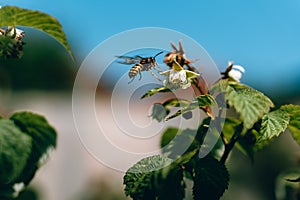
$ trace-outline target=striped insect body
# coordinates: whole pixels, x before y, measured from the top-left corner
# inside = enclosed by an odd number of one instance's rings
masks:
[[[152,68],[156,70],[157,72],[156,66],[158,66],[158,65],[155,58],[159,55],[163,53],[163,51],[161,51],[154,56],[152,57],[144,57],[146,58],[139,56],[130,57],[128,56],[116,56],[117,58],[122,59],[122,61],[118,61],[118,63],[123,64],[130,65],[134,64],[130,70],[128,74],[129,78],[131,78],[131,81],[128,83],[130,83],[134,80],[137,75],[139,75],[139,79],[140,81],[142,77],[141,72],[144,71],[149,71],[153,77],[154,76],[157,80],[161,81],[155,74],[152,70]]]

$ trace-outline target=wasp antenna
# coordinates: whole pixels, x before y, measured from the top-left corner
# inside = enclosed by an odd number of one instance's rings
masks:
[[[179,52],[183,55],[184,54],[184,50],[182,45],[182,41],[180,39],[179,44]]]
[[[170,44],[173,49],[177,52],[178,52],[178,50],[174,43],[171,41]]]
[[[163,51],[162,51],[158,53],[154,56],[154,58],[163,53]]]

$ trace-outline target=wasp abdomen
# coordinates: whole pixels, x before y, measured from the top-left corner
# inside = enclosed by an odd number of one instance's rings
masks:
[[[128,74],[130,78],[132,78],[136,76],[138,73],[139,75],[143,68],[143,65],[139,63],[138,63],[134,65],[130,70]]]

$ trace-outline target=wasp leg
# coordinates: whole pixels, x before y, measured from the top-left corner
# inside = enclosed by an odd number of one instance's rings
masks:
[[[141,80],[142,76],[140,71],[139,73],[139,77],[140,75],[139,80]]]
[[[150,68],[149,70],[152,75],[153,76],[159,81],[161,81],[161,79],[159,79],[159,77],[153,73],[153,72]]]
[[[132,83],[135,77],[131,77],[133,78],[128,82],[128,84]]]
[[[156,69],[156,66],[152,67],[159,73],[162,72],[162,69],[158,64]]]

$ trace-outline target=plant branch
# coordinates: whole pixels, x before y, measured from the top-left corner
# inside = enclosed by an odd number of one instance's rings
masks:
[[[234,134],[231,138],[228,144],[224,143],[225,147],[224,153],[223,154],[220,160],[221,163],[225,164],[226,161],[229,155],[235,144],[238,140],[241,134],[241,131],[238,129],[237,129]],[[223,138],[222,135],[221,137]]]

